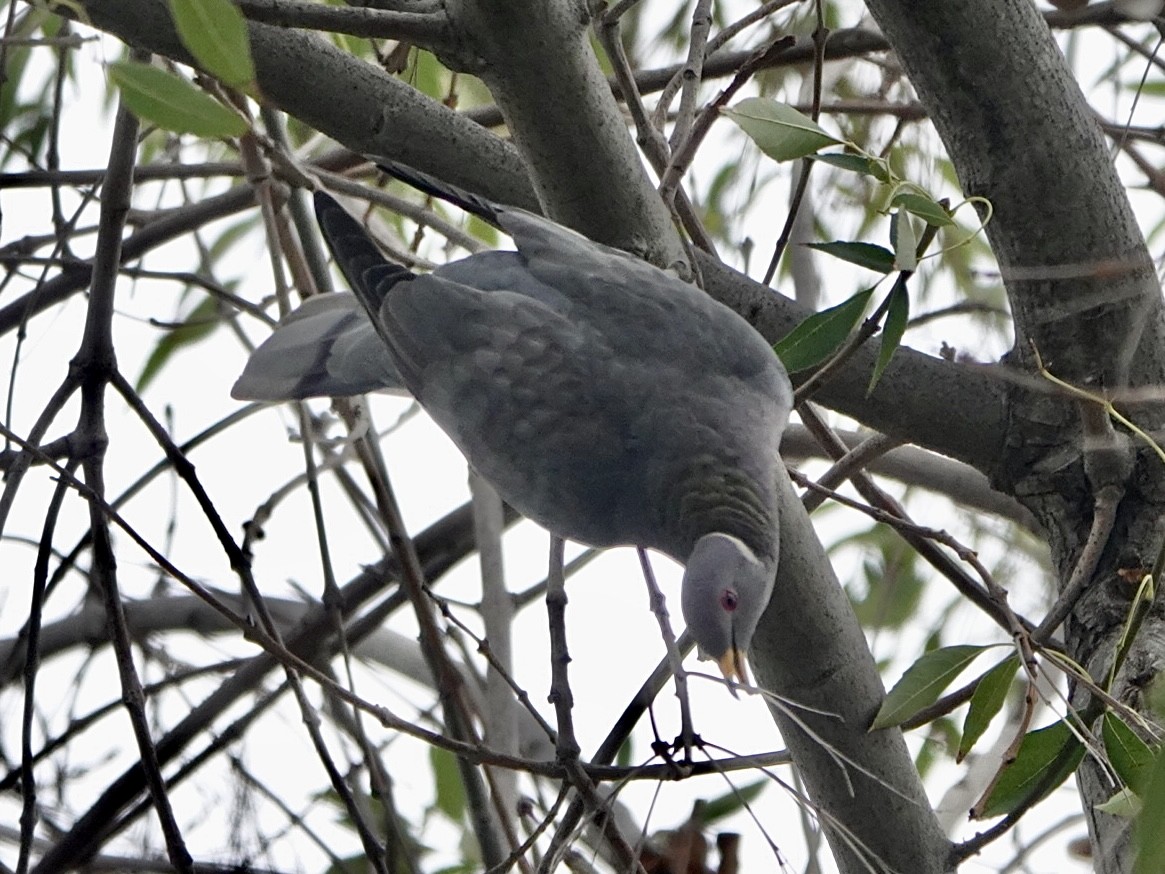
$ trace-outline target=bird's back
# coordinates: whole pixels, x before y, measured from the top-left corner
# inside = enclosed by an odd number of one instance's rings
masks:
[[[477,469],[517,508],[557,533],[594,545],[639,543],[685,558],[707,508],[686,519],[668,518],[701,499],[675,493],[677,486],[699,491],[714,504],[725,477],[754,483],[756,506],[768,504],[779,436],[788,414],[790,395],[787,377],[773,351],[742,318],[692,286],[623,253],[600,246],[543,219],[518,211],[503,211],[502,224],[515,238],[519,252],[475,255],[425,276],[394,284],[384,296],[379,315],[395,359],[411,390]],[[742,526],[764,526],[763,514],[753,513]],[[738,486],[726,501],[739,502]]]

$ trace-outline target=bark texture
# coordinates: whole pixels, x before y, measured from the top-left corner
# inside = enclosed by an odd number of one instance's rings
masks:
[[[899,729],[866,732],[885,697],[881,680],[849,600],[836,577],[810,521],[787,476],[781,482],[781,554],[775,591],[755,637],[751,657],[760,685],[777,696],[771,710],[806,785],[841,872],[906,872],[932,874],[949,870],[950,843],[939,826]]]
[[[1026,504],[1043,524],[1061,587],[1070,576],[1091,526],[1095,498],[1107,487],[1123,495],[1115,525],[1097,569],[1068,619],[1065,635],[1069,653],[1102,684],[1111,664],[1117,637],[1129,612],[1133,588],[1118,572],[1151,567],[1160,547],[1165,478],[1160,460],[1145,448],[1110,434],[1094,405],[1069,403],[1034,375],[1034,348],[1052,372],[1070,382],[1120,398],[1137,388],[1142,402],[1121,404],[1143,428],[1161,425],[1160,387],[1165,370],[1165,333],[1160,290],[1151,260],[1100,129],[1043,20],[1032,4],[990,0],[921,4],[896,0],[872,0],[867,4],[896,51],[946,145],[967,193],[990,199],[995,213],[986,231],[1002,269],[1015,321],[1015,345],[1005,364],[1020,371],[1009,379],[1007,448],[996,463],[982,468],[998,486]],[[1078,774],[1099,872],[1131,871],[1127,822],[1094,811],[1115,789],[1095,761],[1087,758]],[[1158,673],[1165,655],[1160,618],[1150,615],[1113,691],[1118,698],[1141,708],[1141,689]],[[1089,697],[1078,689],[1073,702],[1082,707]]]

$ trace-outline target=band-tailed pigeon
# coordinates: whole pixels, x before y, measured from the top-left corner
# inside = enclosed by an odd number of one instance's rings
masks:
[[[744,319],[697,288],[619,250],[600,245],[545,218],[444,188],[426,176],[406,179],[473,212],[511,235],[518,251],[478,253],[421,276],[386,261],[361,225],[328,195],[316,194],[316,215],[330,248],[357,297],[340,293],[312,299],[285,320],[253,355],[231,393],[238,399],[278,400],[406,387],[507,503],[562,537],[597,546],[633,545],[657,549],[685,565],[681,610],[703,656],[716,660],[726,678],[747,681],[744,654],[772,591],[779,550],[776,483],[779,439],[791,411],[792,395],[787,373],[770,347]]]

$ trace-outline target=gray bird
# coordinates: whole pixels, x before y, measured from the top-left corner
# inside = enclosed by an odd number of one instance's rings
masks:
[[[714,659],[727,679],[747,682],[745,653],[770,595],[778,562],[778,444],[793,404],[789,378],[773,350],[743,318],[694,287],[626,253],[593,242],[543,217],[445,188],[431,178],[408,175],[406,181],[475,213],[512,236],[517,252],[481,252],[421,276],[385,260],[360,224],[327,194],[315,194],[316,215],[325,238],[355,295],[335,294],[312,299],[285,320],[251,358],[231,394],[238,399],[270,400],[345,395],[380,388],[406,388],[509,504],[553,533],[592,546],[632,545],[656,549],[685,565],[681,609],[702,657]]]

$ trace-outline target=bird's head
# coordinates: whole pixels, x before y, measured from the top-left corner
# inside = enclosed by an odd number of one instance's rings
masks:
[[[686,623],[698,646],[700,658],[714,660],[727,680],[749,683],[746,662],[746,654],[761,615],[768,604],[775,578],[775,560],[771,563],[762,562],[749,547],[736,537],[721,533],[709,533],[698,540],[687,562],[682,587],[682,608]]]

